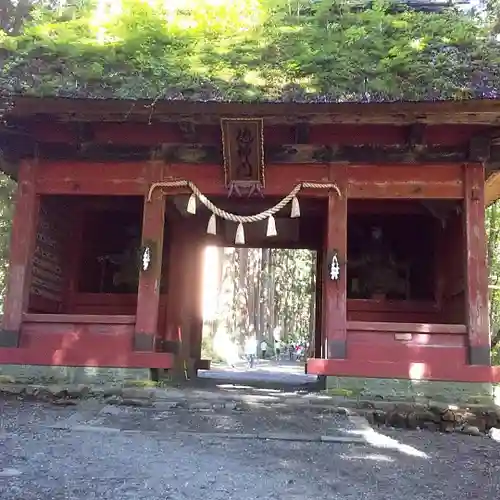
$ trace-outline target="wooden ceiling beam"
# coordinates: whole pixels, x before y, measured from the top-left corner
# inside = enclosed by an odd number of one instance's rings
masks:
[[[427,126],[422,124],[414,124],[410,126],[361,124],[336,124],[314,125],[301,123],[293,125],[269,125],[264,127],[264,141],[266,145],[279,146],[284,144],[343,145],[354,145],[377,144],[382,145],[429,144],[450,145],[467,143],[471,137],[482,136],[489,132],[485,128],[472,125]],[[27,121],[17,122],[17,126],[22,128],[28,136],[40,143],[64,143],[75,144],[91,142],[101,144],[148,146],[155,146],[159,144],[193,144],[220,145],[222,141],[220,125],[199,125],[191,122],[154,124],[138,123],[103,123],[75,122],[71,124],[55,122],[33,122]]]
[[[407,140],[409,150],[413,152],[418,154],[418,152],[425,148],[425,139],[426,125],[421,123],[415,123],[409,127],[408,139]]]
[[[218,123],[221,117],[263,117],[266,123],[370,123],[404,124],[419,123],[471,123],[500,124],[500,100],[484,99],[455,101],[410,102],[362,103],[231,103],[175,101],[157,101],[152,107],[150,100],[84,99],[56,98],[13,97],[13,106],[6,117],[28,117],[32,118],[52,116],[64,121],[114,121],[127,122],[139,120],[146,122],[168,122],[193,121],[197,123]]]
[[[491,157],[492,151],[492,138],[485,135],[479,135],[471,138],[469,142],[469,146],[468,159],[471,161],[484,163],[489,161]]]
[[[466,113],[444,113],[408,114],[395,112],[386,114],[374,114],[362,112],[350,114],[336,113],[325,114],[319,113],[311,115],[306,122],[310,125],[341,124],[351,124],[394,125],[407,126],[417,123],[432,125],[475,125],[492,126],[500,124],[500,111],[496,112]],[[174,124],[191,120],[199,125],[219,125],[221,116],[198,114],[194,115],[178,114],[169,114],[158,116],[151,120],[141,115],[127,117],[125,113],[97,113],[77,115],[64,113],[60,114],[46,112],[36,116],[38,121],[49,122],[71,123],[80,121],[102,123],[123,123],[132,122],[146,125],[153,124],[163,124],[167,123]],[[246,114],[230,115],[226,117],[238,118],[242,116],[246,116],[263,118],[265,126],[280,125],[287,125],[292,126],[305,118],[293,114],[287,115],[260,115],[256,113]],[[25,117],[30,115],[20,115]]]
[[[409,145],[365,145],[361,146],[330,144],[323,145],[303,144],[285,144],[281,146],[265,146],[265,163],[298,164],[347,162],[360,164],[395,163],[448,163],[470,161],[469,151],[467,147],[423,145],[417,150],[412,150]],[[86,143],[82,144],[60,143],[40,143],[32,148],[25,148],[17,152],[18,158],[32,157],[36,154],[39,158],[55,159],[99,161],[116,161],[155,160],[170,163],[222,164],[222,153],[220,145],[193,144],[161,144],[154,146],[123,145]],[[490,161],[500,161],[500,145],[491,148]]]

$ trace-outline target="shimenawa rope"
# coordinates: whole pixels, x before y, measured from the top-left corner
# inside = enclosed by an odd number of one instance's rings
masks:
[[[244,216],[233,214],[221,209],[212,203],[198,188],[195,184],[190,181],[184,180],[171,180],[152,184],[149,190],[147,200],[151,201],[153,191],[158,188],[188,187],[200,202],[216,216],[222,219],[237,223],[251,223],[265,220],[272,216],[281,210],[296,197],[301,189],[332,189],[336,191],[339,197],[341,197],[341,193],[337,185],[333,183],[302,182],[297,184],[288,195],[271,208],[257,214]]]

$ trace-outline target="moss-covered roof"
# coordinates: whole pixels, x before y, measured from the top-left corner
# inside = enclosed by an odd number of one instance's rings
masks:
[[[338,102],[417,101],[477,98],[496,98],[500,87],[500,46],[496,40],[488,36],[477,19],[456,10],[448,9],[438,13],[394,10],[374,2],[371,8],[363,10],[348,8],[345,1],[328,0],[287,2],[276,0],[242,0],[238,2],[214,2],[210,0],[183,0],[184,9],[167,6],[181,4],[173,0],[167,4],[132,0],[123,0],[119,11],[74,10],[36,16],[20,35],[12,36],[0,33],[0,88],[4,95],[16,94],[46,96],[165,100],[263,102]]]

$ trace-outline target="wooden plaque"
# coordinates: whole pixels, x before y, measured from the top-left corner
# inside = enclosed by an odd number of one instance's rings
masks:
[[[263,131],[263,120],[258,118],[247,119],[243,118],[234,119],[230,118],[222,118],[221,123],[223,146],[224,167],[226,188],[240,188],[259,189],[264,186],[264,154]]]

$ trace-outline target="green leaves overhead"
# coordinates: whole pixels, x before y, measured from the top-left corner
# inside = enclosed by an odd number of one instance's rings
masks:
[[[330,100],[437,99],[476,96],[495,96],[499,81],[500,47],[473,15],[450,9],[437,13],[396,10],[388,2],[375,2],[371,8],[359,9],[341,0],[241,0],[237,2],[226,0],[97,0],[67,3],[65,8],[51,10],[35,9],[19,35],[15,36],[0,31],[0,56],[3,60],[0,76],[0,87],[14,93],[87,97],[158,98],[205,100]]]

